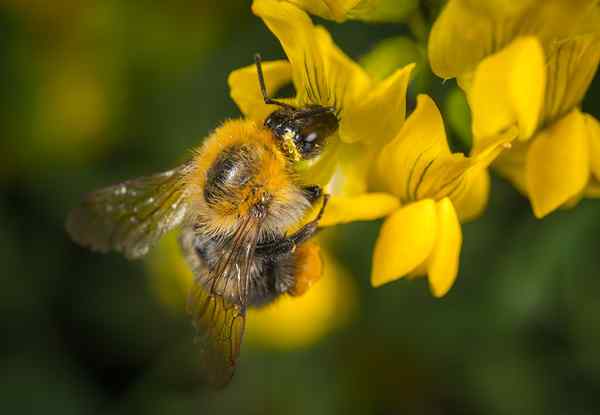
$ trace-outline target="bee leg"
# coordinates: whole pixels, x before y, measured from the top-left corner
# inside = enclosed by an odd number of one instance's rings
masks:
[[[269,97],[267,93],[266,86],[262,69],[262,60],[261,55],[257,53],[254,57],[258,76],[260,90],[264,100],[265,104],[277,105],[283,108],[287,108],[289,109],[296,110],[295,106],[279,101],[275,100]]]
[[[293,234],[271,241],[258,245],[255,252],[259,255],[270,255],[274,256],[292,253],[296,250],[296,247],[309,239],[318,232],[318,224],[323,215],[324,211],[329,199],[329,194],[324,194],[322,205],[318,213],[316,218],[306,224]]]
[[[322,259],[320,253],[320,249],[319,245],[313,242],[307,242],[298,247],[298,248],[293,256],[294,262],[293,284],[286,292],[292,296],[303,296],[315,283],[321,279],[323,271]]]

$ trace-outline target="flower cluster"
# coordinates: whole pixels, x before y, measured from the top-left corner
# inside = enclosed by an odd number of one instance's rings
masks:
[[[307,14],[297,4],[315,13],[311,2],[288,2],[273,0],[255,0],[252,9],[265,23],[280,41],[288,60],[265,62],[264,69],[271,95],[288,82],[293,82],[297,95],[284,100],[298,107],[314,104],[335,107],[340,119],[339,133],[329,139],[326,149],[317,161],[299,168],[300,173],[310,181],[324,185],[332,198],[320,225],[327,226],[361,220],[384,219],[373,255],[371,281],[375,287],[402,277],[427,275],[434,296],[443,296],[451,287],[457,275],[462,238],[460,222],[476,217],[485,207],[489,186],[487,167],[509,144],[513,137],[511,133],[499,134],[480,146],[477,153],[469,157],[450,151],[441,114],[433,100],[428,95],[419,95],[416,109],[406,118],[406,90],[415,65],[411,64],[396,69],[383,79],[377,79],[339,50],[324,27],[315,27]],[[250,66],[233,72],[229,78],[231,94],[245,116],[261,122],[274,108],[264,103],[257,85],[256,68]],[[326,2],[331,10],[345,10],[345,14],[330,16],[321,12],[317,14],[339,20],[353,9],[343,2]]]
[[[252,10],[279,40],[287,59],[262,62],[268,95],[296,107],[319,105],[334,108],[339,119],[339,128],[317,159],[297,164],[299,177],[307,183],[322,185],[332,197],[319,225],[326,227],[357,221],[382,220],[372,257],[371,284],[376,287],[398,279],[427,276],[431,293],[438,298],[449,292],[458,274],[462,237],[461,224],[476,218],[484,212],[490,192],[489,166],[529,198],[535,216],[541,218],[560,207],[574,206],[582,197],[600,197],[600,122],[593,116],[582,112],[579,106],[595,74],[600,58],[600,5],[596,0],[506,1],[479,2],[466,0],[432,1],[421,4],[415,0],[253,0]],[[418,59],[421,50],[428,55],[431,72],[443,79],[455,78],[470,109],[469,142],[461,148],[447,138],[443,115],[432,98],[424,93],[414,94],[416,105],[407,117],[407,94],[412,76],[417,77],[419,92],[426,92],[428,83],[418,79],[428,72],[425,59]],[[324,27],[314,25],[308,13],[339,22],[352,19],[406,23],[414,36],[386,40],[356,63],[339,48]],[[234,71],[228,76],[231,96],[245,117],[260,123],[278,107],[265,103],[259,87],[256,67],[252,65]],[[277,98],[277,92],[292,83],[296,95]],[[268,331],[274,319],[266,318],[257,330]],[[330,287],[323,301],[332,298],[335,287]],[[317,284],[311,291],[326,289],[325,284]]]
[[[474,153],[490,137],[513,127],[515,135],[514,145],[494,162],[494,168],[530,199],[534,214],[541,218],[561,206],[574,206],[582,196],[598,197],[600,175],[600,123],[591,115],[582,113],[579,106],[595,74],[600,58],[600,4],[593,0],[561,1],[526,1],[520,2],[496,1],[482,4],[460,0],[450,0],[432,28],[429,46],[429,56],[433,71],[442,78],[456,77],[468,98],[473,118]]]

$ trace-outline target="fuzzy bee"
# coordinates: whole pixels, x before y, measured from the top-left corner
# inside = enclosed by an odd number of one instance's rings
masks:
[[[256,61],[259,84],[265,103],[279,106],[260,126],[251,120],[240,119],[228,121],[214,131],[195,152],[191,160],[169,171],[128,181],[90,193],[67,217],[67,230],[74,241],[96,251],[119,251],[128,258],[140,258],[167,232],[176,227],[181,227],[180,246],[195,276],[195,283],[189,297],[188,310],[200,334],[202,360],[208,382],[217,387],[227,385],[234,372],[243,336],[247,308],[269,304],[282,294],[299,295],[319,276],[304,265],[313,261],[318,253],[307,241],[314,235],[329,198],[318,185],[302,185],[295,172],[295,162],[316,157],[326,143],[326,138],[338,129],[338,120],[334,108],[315,105],[299,108],[270,99],[267,95],[258,54]],[[305,218],[320,203],[318,212],[312,220]]]

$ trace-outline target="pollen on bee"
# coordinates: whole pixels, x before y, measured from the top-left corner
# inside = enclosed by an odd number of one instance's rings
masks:
[[[293,140],[295,135],[293,131],[287,129],[282,138],[283,140],[283,147],[286,152],[291,156],[294,161],[299,161],[301,158],[297,148]]]

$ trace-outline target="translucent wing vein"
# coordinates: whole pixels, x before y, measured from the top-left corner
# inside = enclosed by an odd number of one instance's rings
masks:
[[[146,177],[131,180],[93,192],[87,195],[81,204],[72,211],[67,220],[67,229],[73,240],[82,245],[101,252],[112,250],[121,252],[129,258],[136,258],[144,255],[153,244],[165,233],[181,223],[186,214],[187,206],[185,198],[186,186],[184,178],[190,167],[189,163],[172,170]]]

